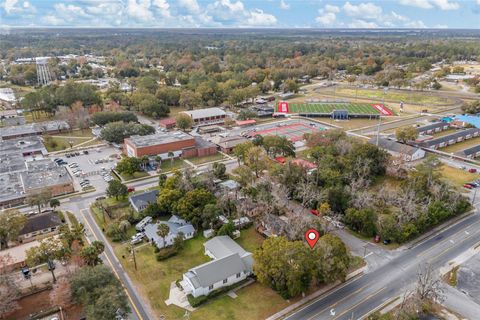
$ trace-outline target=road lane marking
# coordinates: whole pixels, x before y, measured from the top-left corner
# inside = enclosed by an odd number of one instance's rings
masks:
[[[435,244],[431,247],[423,252],[416,255],[417,257],[421,257],[424,256],[434,250],[439,248],[440,246],[448,241],[453,241],[452,239],[448,238],[447,238]],[[480,233],[480,232],[476,232],[472,234],[468,232],[468,236],[458,241],[462,242],[471,237]],[[456,233],[451,236],[459,235]]]
[[[449,247],[443,250],[438,254],[434,257],[428,260],[429,263],[431,263],[446,254],[453,249],[455,249],[455,247]],[[478,233],[471,234],[463,239],[462,241],[459,241],[459,245],[460,244],[464,242],[470,238],[480,233],[480,232],[476,232]],[[471,248],[473,248],[477,245],[475,245]],[[480,243],[480,242],[478,242],[476,243]]]
[[[113,264],[106,253],[104,253],[104,255],[108,262],[111,266],[111,268],[116,276],[119,280],[127,295],[127,296],[137,315],[140,320],[144,320],[139,311],[131,296],[128,291],[126,287],[119,276]],[[97,241],[101,241],[97,236],[94,231],[90,223],[89,222],[87,217],[85,217],[85,221],[94,237]],[[80,211],[87,211],[87,214],[89,214],[89,209],[80,209]]]
[[[326,311],[326,310],[331,308],[332,309],[337,306],[337,305],[350,297],[355,294],[356,294],[365,288],[368,285],[365,285],[360,288],[346,296],[336,302],[328,307],[323,309],[320,311],[316,313],[311,317],[306,320],[310,320],[312,319],[318,315]]]
[[[388,287],[384,287],[369,295],[348,309],[337,315],[333,320],[335,320],[349,312],[353,309],[357,307],[359,305],[365,302],[371,298],[372,297],[378,294],[387,288]]]
[[[373,254],[373,252],[371,252],[369,253],[364,257],[366,258]]]
[[[340,290],[350,284],[355,282],[360,279],[361,279],[361,277],[355,278],[354,277],[349,280],[355,279],[351,281],[351,282],[348,280],[339,286],[335,288],[334,288],[330,291],[325,292],[321,294],[316,298],[313,300],[308,302],[301,307],[296,310],[293,311],[286,317],[287,319],[293,315],[300,312],[305,309],[317,302]]]

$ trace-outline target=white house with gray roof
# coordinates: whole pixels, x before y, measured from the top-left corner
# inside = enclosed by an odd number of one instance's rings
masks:
[[[184,273],[181,285],[187,294],[191,294],[195,297],[207,295],[212,291],[223,287],[230,286],[245,279],[252,274],[253,268],[253,258],[252,253],[246,251],[228,236],[217,236],[204,243],[205,250],[205,254],[213,259],[213,260],[193,268]]]
[[[179,233],[183,233],[184,239],[187,240],[193,238],[195,234],[195,229],[191,224],[180,218],[175,215],[171,215],[173,216],[167,221],[160,221],[156,224],[150,223],[144,226],[144,233],[148,240],[154,243],[160,249],[169,246],[173,245],[175,239]],[[169,229],[169,234],[165,238],[165,242],[157,233],[159,224],[164,224],[168,225]]]
[[[129,201],[132,207],[136,212],[140,212],[146,209],[151,203],[155,203],[157,201],[157,197],[160,191],[156,190],[149,190],[151,191],[147,191],[129,196]]]

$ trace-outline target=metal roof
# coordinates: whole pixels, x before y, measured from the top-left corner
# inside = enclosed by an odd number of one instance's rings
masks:
[[[182,113],[188,114],[192,119],[196,119],[207,118],[218,116],[225,116],[226,112],[218,107],[214,107],[212,108],[198,109],[194,110],[182,111]]]
[[[230,255],[234,253],[238,253],[241,256],[245,255],[247,252],[238,244],[228,236],[217,236],[205,242],[204,245],[205,249],[207,250],[217,259]]]
[[[229,277],[238,273],[251,271],[251,269],[246,265],[241,257],[236,252],[222,258],[211,261],[193,268],[188,271],[186,275],[191,281],[195,288],[202,287],[208,287]]]
[[[399,142],[383,138],[379,138],[378,141],[378,146],[382,149],[398,153],[412,155],[419,150],[419,148],[400,143]],[[376,137],[369,139],[370,144],[376,145],[377,139]]]
[[[135,135],[125,139],[125,141],[131,144],[137,148],[141,147],[145,147],[158,145],[188,140],[192,140],[195,138],[183,132],[177,131],[173,131],[171,132],[161,133],[157,133],[149,135],[142,136],[138,135]]]

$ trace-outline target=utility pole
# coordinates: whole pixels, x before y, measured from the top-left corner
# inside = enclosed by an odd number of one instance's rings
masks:
[[[133,257],[135,271],[137,271],[137,265],[136,260],[135,249],[134,245],[131,245],[131,249],[130,249],[132,253]]]

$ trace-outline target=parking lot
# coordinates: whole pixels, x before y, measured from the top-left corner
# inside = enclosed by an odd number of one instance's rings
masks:
[[[105,146],[105,147],[90,149],[85,152],[81,151],[74,153],[67,153],[61,156],[51,156],[52,159],[61,159],[65,166],[74,179],[74,185],[76,190],[81,190],[85,187],[92,186],[99,190],[103,190],[105,189],[110,178],[108,178],[109,174],[119,160],[121,151],[109,146]]]

